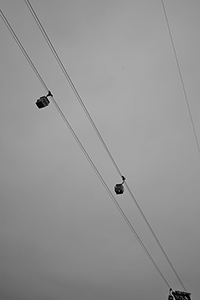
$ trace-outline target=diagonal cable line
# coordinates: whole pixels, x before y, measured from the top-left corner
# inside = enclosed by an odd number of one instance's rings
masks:
[[[12,28],[2,11],[1,12],[1,17],[5,24],[8,29],[18,45],[20,49],[24,55],[28,62],[31,67],[41,83],[46,91],[48,91],[48,89],[45,83],[35,67],[33,63],[23,46],[15,33]]]
[[[104,179],[98,170],[96,166],[90,157],[80,140],[65,116],[54,97],[52,95],[51,98],[58,112],[67,126],[83,153],[95,172],[101,182],[121,215],[131,231],[134,235],[138,241],[148,257],[168,287],[169,288],[171,287],[170,286],[168,282],[158,266],[148,250],[144,244],[131,223],[126,215],[109,188]],[[34,72],[47,92],[49,92],[47,86],[36,68],[25,49],[19,40],[17,36],[6,18],[2,11],[0,10],[1,17],[7,27],[21,50]]]
[[[198,151],[200,155],[200,144],[198,139],[192,114],[188,98],[184,82],[181,70],[180,65],[178,58],[177,52],[175,46],[175,45],[172,34],[166,10],[163,0],[161,0],[162,6],[164,13],[167,26],[171,42],[175,58],[178,70],[179,75],[180,77],[181,83],[183,90],[184,95],[186,102],[187,108],[188,110],[191,123],[194,135],[198,150]]]
[[[100,140],[113,163],[118,172],[121,178],[122,175],[119,168],[118,168],[117,164],[114,159],[109,150],[100,133],[90,114],[83,101],[77,89],[70,76],[62,62],[47,34],[36,13],[31,4],[29,0],[24,0],[27,6],[38,26],[41,32],[47,43],[53,54],[61,69],[63,73],[74,93],[76,97],[83,109],[91,124]]]
[[[116,169],[121,178],[122,174],[118,166],[113,157],[106,144],[95,123],[92,118],[75,86],[70,76],[62,62],[50,39],[47,34],[36,13],[29,0],[24,0],[28,8],[40,30],[54,56],[60,67],[63,73],[74,93],[79,102],[83,109],[93,128],[97,135],[105,150],[110,158]],[[125,185],[137,207],[139,211],[150,231],[159,247],[169,264],[177,278],[180,283],[186,292],[186,289],[181,279],[168,256],[160,242],[154,231],[146,217],[137,200],[136,199],[126,181]]]

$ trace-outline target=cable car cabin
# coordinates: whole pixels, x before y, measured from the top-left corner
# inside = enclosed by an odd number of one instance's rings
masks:
[[[48,100],[47,96],[43,96],[39,98],[36,102],[36,104],[39,109],[43,108],[49,105],[50,101]]]
[[[190,298],[191,293],[179,291],[172,291],[172,295],[173,295],[175,300],[191,300],[191,296]]]
[[[125,181],[126,180],[124,176],[122,174],[121,178],[122,176],[122,183],[118,184],[115,185],[114,189],[117,195],[118,194],[123,194],[124,190],[124,186],[123,185]]]
[[[115,189],[116,194],[123,194],[124,190],[124,188],[123,184],[116,184],[114,189]]]

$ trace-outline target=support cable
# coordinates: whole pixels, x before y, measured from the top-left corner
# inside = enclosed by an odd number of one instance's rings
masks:
[[[35,21],[39,28],[48,45],[61,69],[63,73],[74,93],[77,99],[82,107],[92,126],[104,147],[107,153],[112,161],[120,176],[121,178],[122,174],[109,150],[100,133],[90,114],[85,105],[77,89],[70,76],[62,62],[47,34],[36,13],[31,4],[29,0],[24,0]]]
[[[171,42],[175,58],[178,70],[179,75],[180,77],[181,83],[183,90],[184,95],[186,102],[187,108],[188,110],[191,123],[194,135],[198,150],[198,151],[200,155],[200,144],[198,139],[192,114],[188,98],[184,82],[181,70],[180,65],[178,58],[177,52],[175,46],[175,45],[172,34],[166,10],[165,5],[163,0],[161,0],[162,6],[164,13],[167,26]]]
[[[20,49],[24,55],[32,69],[38,78],[45,90],[48,92],[48,89],[45,83],[35,67],[32,61],[24,48],[19,39],[15,33],[12,28],[2,11],[1,9],[1,17],[5,24],[8,29],[18,45]]]
[[[138,241],[148,257],[168,287],[169,288],[171,287],[170,286],[168,282],[158,266],[148,250],[142,241],[131,223],[123,210],[112,193],[102,176],[95,165],[78,137],[59,106],[57,102],[53,96],[51,96],[51,98],[58,112],[67,126],[76,141],[83,153],[95,172],[101,182],[121,215],[131,231],[134,235]],[[2,19],[12,35],[28,62],[43,86],[45,88],[46,92],[49,92],[49,90],[33,63],[25,49],[19,40],[11,26],[2,11],[3,10],[0,10],[0,14]]]
[[[82,107],[93,128],[97,135],[104,148],[111,160],[117,171],[120,176],[122,178],[122,174],[117,164],[114,159],[105,142],[96,125],[91,116],[84,103],[73,82],[70,76],[62,62],[58,54],[48,36],[35,11],[32,6],[29,0],[24,0],[27,6],[35,21],[39,28],[49,47],[52,52],[62,71],[69,84]],[[185,291],[186,289],[178,274],[168,256],[161,244],[145,215],[136,199],[127,183],[125,181],[125,185],[131,196],[136,205],[146,224],[153,236],[160,249],[168,262],[183,288],[184,288]]]

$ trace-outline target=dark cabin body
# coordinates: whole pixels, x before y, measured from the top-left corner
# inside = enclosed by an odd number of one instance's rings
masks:
[[[50,101],[48,100],[47,96],[43,96],[39,98],[36,102],[36,104],[39,109],[43,108],[49,105]]]
[[[124,190],[124,188],[123,184],[116,184],[114,189],[115,189],[116,194],[123,194]]]

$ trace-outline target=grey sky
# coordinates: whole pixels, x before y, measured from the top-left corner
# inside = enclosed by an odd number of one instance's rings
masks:
[[[52,103],[45,109],[39,111],[35,105],[35,100],[46,93],[2,21],[0,20],[1,55],[0,60],[0,88],[1,92],[0,111],[0,136],[1,254],[1,278],[2,300],[45,300],[49,299],[90,300],[140,300],[167,299],[167,287],[116,209],[107,193],[65,125]],[[192,128],[160,0],[70,0],[64,1],[31,0],[32,4],[118,165],[131,189],[185,285],[192,294],[192,300],[199,300],[199,239],[200,159]],[[85,115],[59,68],[23,0],[0,0],[0,6],[43,78],[110,188],[121,180],[101,145]],[[196,0],[165,0],[166,7],[197,133],[200,141],[200,82],[200,2]],[[147,228],[127,190],[117,199],[173,289],[182,289]]]

